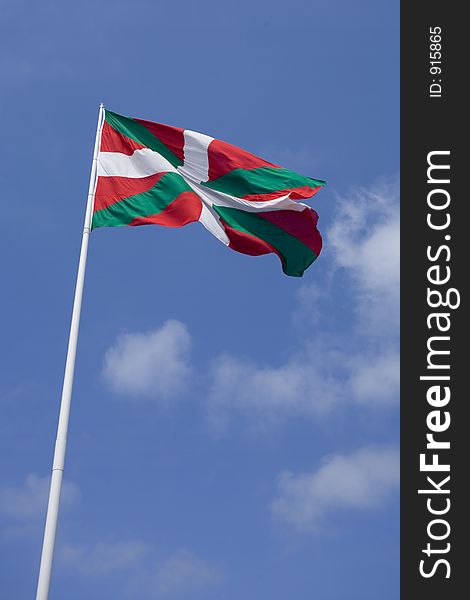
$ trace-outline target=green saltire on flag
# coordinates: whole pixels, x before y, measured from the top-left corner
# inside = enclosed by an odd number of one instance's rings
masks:
[[[287,275],[302,276],[304,271],[320,254],[322,243],[317,227],[318,215],[313,209],[297,200],[311,197],[324,185],[323,181],[303,176],[273,164],[230,144],[193,131],[122,116],[106,110],[98,159],[98,171],[92,227],[153,224],[175,227],[198,221],[224,244],[239,252],[251,255],[275,253],[281,258],[283,270]]]

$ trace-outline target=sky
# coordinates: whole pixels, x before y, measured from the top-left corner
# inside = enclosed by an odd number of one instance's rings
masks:
[[[313,0],[174,3],[146,0],[93,2],[1,0],[1,74],[3,227],[1,241],[0,520],[0,598],[15,600],[34,598],[94,135],[99,101],[114,112],[199,131],[238,145],[275,163],[328,183],[309,203],[319,212],[324,251],[301,279],[285,277],[276,256],[250,257],[228,250],[196,223],[180,229],[153,227],[97,229],[91,234],[62,499],[50,599],[229,600],[286,599],[307,600],[390,600],[398,598],[398,383],[398,347],[399,5],[392,0]]]

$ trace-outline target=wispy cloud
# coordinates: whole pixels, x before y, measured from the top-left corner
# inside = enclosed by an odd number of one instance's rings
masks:
[[[182,594],[210,587],[220,582],[223,571],[184,548],[179,549],[165,558],[158,558],[155,549],[149,544],[140,540],[99,542],[92,545],[75,544],[69,543],[59,547],[58,558],[63,566],[83,577],[100,578],[111,576],[120,578],[124,595],[143,598],[158,598],[177,597]]]
[[[221,571],[198,557],[187,550],[181,549],[171,556],[157,564],[155,572],[152,578],[152,593],[157,598],[188,593],[192,590],[209,586],[218,583],[221,579]]]
[[[234,419],[241,419],[253,430],[264,430],[289,418],[325,419],[336,410],[354,404],[380,409],[396,405],[399,384],[398,345],[399,246],[397,197],[398,187],[397,183],[357,190],[346,199],[338,198],[336,215],[328,233],[324,260],[331,262],[323,281],[300,286],[292,312],[294,323],[302,323],[301,336],[287,360],[274,363],[253,361],[249,356],[236,356],[227,352],[213,358],[209,369],[209,387],[205,411],[211,425],[219,434],[227,430]],[[184,391],[191,373],[190,355],[191,337],[184,323],[172,320],[152,332],[122,334],[106,353],[103,374],[106,382],[113,391],[124,396],[168,401],[175,398]],[[329,315],[342,313],[345,303],[351,315],[340,329]]]
[[[400,260],[399,229],[398,182],[386,184],[382,183],[369,189],[359,188],[347,198],[339,198],[337,215],[328,233],[327,239],[332,249],[335,266],[346,270],[352,281],[352,290],[356,297],[355,305],[360,318],[360,327],[368,326],[369,332],[377,334],[381,332],[384,326],[389,330],[397,327],[399,312],[399,264]]]
[[[5,485],[0,487],[0,513],[4,516],[19,520],[29,519],[45,514],[46,509],[50,483],[50,476],[41,477],[34,474],[29,474],[21,485],[11,486]],[[61,507],[67,508],[75,504],[80,499],[80,492],[78,486],[72,482],[64,481],[63,483],[61,497]]]
[[[191,337],[185,325],[177,320],[168,320],[159,328],[153,331],[138,333],[127,333],[119,336],[113,346],[108,349],[104,358],[103,376],[106,383],[117,394],[134,398],[150,399],[160,401],[166,401],[174,399],[186,389],[191,371],[189,355],[191,344]]]
[[[299,531],[315,532],[323,525],[329,514],[341,510],[364,510],[379,507],[399,485],[399,454],[395,448],[366,447],[347,455],[335,455],[328,458],[320,468],[313,472],[296,474],[284,472],[279,475],[278,486],[278,495],[271,507],[273,517],[279,522]]]
[[[331,267],[323,281],[304,285],[299,289],[296,306],[293,311],[293,321],[298,326],[302,324],[300,340],[288,360],[279,364],[265,364],[227,354],[221,355],[213,361],[207,407],[208,419],[218,432],[225,431],[234,417],[242,416],[252,429],[266,428],[282,419],[295,417],[324,418],[337,408],[356,403],[377,409],[397,404],[399,382],[398,339],[399,253],[397,183],[354,192],[348,199],[339,198],[337,213],[328,233],[324,260],[330,260]],[[332,311],[337,315],[346,308],[351,312],[351,317],[341,329],[329,318]]]
[[[147,544],[141,541],[119,541],[115,542],[98,542],[91,546],[70,543],[62,545],[59,550],[59,560],[66,566],[73,569],[83,575],[102,576],[110,574],[116,571],[120,572],[140,565],[141,561],[149,554],[150,548]]]
[[[247,419],[251,429],[258,431],[263,430],[288,417],[301,416],[320,418],[328,414],[343,395],[343,384],[332,374],[327,374],[336,360],[328,368],[328,360],[333,356],[316,356],[312,348],[307,354],[279,366],[261,365],[229,355],[222,355],[213,362],[211,376],[212,382],[208,397],[207,412],[210,423],[218,433],[222,433],[228,426],[231,418],[238,415]]]
[[[38,386],[32,382],[22,382],[8,389],[0,391],[0,405],[6,405],[14,402],[18,402],[23,400],[28,394],[32,394]]]
[[[373,407],[385,407],[396,404],[398,398],[399,388],[400,359],[398,349],[392,347],[390,350],[384,349],[376,355],[364,355],[351,360],[349,364],[350,372],[349,384],[353,397],[361,404]]]

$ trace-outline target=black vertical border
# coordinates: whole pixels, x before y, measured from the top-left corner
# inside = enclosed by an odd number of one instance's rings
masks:
[[[470,237],[467,221],[470,210],[470,192],[465,184],[470,162],[467,140],[470,136],[470,101],[468,97],[470,28],[463,15],[464,4],[431,0],[427,2],[401,3],[401,594],[402,600],[450,600],[470,597],[470,552],[466,549],[470,518],[469,490],[470,486],[470,422],[467,418],[470,399],[465,377],[470,370],[466,311],[470,258],[467,241]],[[426,417],[431,408],[427,402],[426,393],[430,383],[419,380],[420,375],[427,374],[427,341],[431,333],[426,324],[427,315],[432,311],[427,304],[427,270],[431,264],[426,255],[428,244],[435,248],[447,243],[451,251],[450,261],[438,260],[442,266],[450,265],[451,279],[448,285],[459,290],[462,302],[458,309],[448,310],[452,323],[449,333],[449,348],[451,401],[445,409],[450,411],[451,427],[439,436],[451,442],[450,450],[439,452],[441,462],[450,461],[450,510],[445,516],[451,527],[449,537],[441,542],[430,540],[426,528],[433,517],[426,508],[427,496],[418,494],[418,489],[429,488],[425,476],[434,474],[419,472],[419,455],[426,451]],[[450,150],[450,184],[444,187],[451,193],[451,225],[445,232],[433,231],[427,226],[427,195],[431,187],[427,182],[427,154],[436,150]],[[442,28],[442,74],[430,75],[430,30],[433,26]],[[445,577],[447,569],[441,564],[431,578],[424,578],[419,571],[420,560],[426,559],[428,573],[435,559],[446,558],[450,564],[450,578]],[[422,552],[429,541],[436,548],[443,548],[448,541],[451,545],[449,552],[429,558]],[[442,98],[429,98],[429,88],[433,78],[442,80]],[[448,474],[436,473],[434,478],[439,481]],[[452,240],[443,240],[447,233]]]

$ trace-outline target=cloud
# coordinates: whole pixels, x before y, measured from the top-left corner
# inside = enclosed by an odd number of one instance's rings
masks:
[[[0,514],[15,519],[30,519],[41,515],[45,516],[49,491],[50,481],[50,476],[41,477],[34,474],[29,474],[22,485],[16,486],[4,486],[0,487]],[[80,496],[79,488],[76,484],[63,480],[61,498],[61,507],[65,509],[75,504],[78,500]]]
[[[210,373],[210,386],[207,403],[208,420],[218,433],[225,431],[234,417],[243,416],[250,428],[259,431],[288,418],[322,419],[353,404],[379,409],[397,405],[399,384],[398,335],[399,297],[399,247],[397,199],[398,187],[396,183],[357,191],[347,199],[339,199],[337,211],[327,236],[324,260],[329,260],[331,264],[322,281],[305,284],[298,289],[296,305],[292,312],[293,321],[302,336],[287,360],[278,364],[266,364],[224,353],[213,361]]]
[[[101,576],[117,572],[137,566],[149,552],[149,546],[141,541],[127,541],[123,542],[99,542],[91,546],[72,544],[71,543],[62,545],[59,550],[59,558],[62,563],[84,575]]]
[[[399,485],[399,455],[397,450],[391,448],[367,447],[348,455],[333,455],[316,472],[296,474],[284,472],[279,475],[278,486],[278,496],[271,505],[272,515],[276,520],[297,530],[315,532],[320,528],[329,514],[336,511],[349,509],[364,510],[379,507]]]
[[[217,434],[225,434],[234,418],[241,417],[248,423],[248,428],[256,433],[266,431],[289,418],[308,418],[318,422],[327,418],[335,411],[345,408],[353,403],[378,409],[397,405],[399,389],[399,355],[393,351],[375,354],[371,353],[352,355],[335,345],[335,335],[328,339],[328,335],[314,344],[306,344],[294,359],[278,366],[261,365],[227,354],[219,356],[213,363],[211,371],[211,381],[206,408],[209,423]]]
[[[312,349],[307,355],[278,366],[261,365],[226,354],[217,358],[212,365],[211,376],[212,381],[207,403],[208,419],[217,432],[222,433],[228,426],[230,418],[235,412],[248,418],[252,428],[258,431],[265,429],[290,416],[304,416],[319,418],[326,416],[336,404],[342,393],[342,384],[332,374],[328,374],[327,357],[315,357]]]
[[[249,356],[235,356],[227,352],[214,357],[209,368],[209,386],[205,408],[208,421],[216,432],[223,433],[234,419],[241,417],[251,430],[261,431],[290,418],[307,418],[318,421],[353,404],[379,409],[396,406],[399,382],[398,341],[399,250],[397,197],[399,184],[395,183],[357,190],[347,198],[339,198],[335,217],[328,233],[324,260],[331,262],[322,280],[300,286],[292,313],[293,320],[301,329],[301,338],[287,359],[274,364],[253,361]],[[169,401],[184,392],[192,371],[190,360],[191,338],[185,324],[171,319],[152,332],[122,334],[105,355],[103,377],[114,392],[123,396]]]
[[[173,595],[178,595],[195,589],[210,586],[220,581],[221,575],[220,571],[186,550],[182,549],[157,565],[153,579],[152,589],[156,598]]]
[[[131,597],[150,598],[162,598],[171,597],[211,586],[219,582],[222,577],[221,571],[186,549],[179,549],[166,558],[157,559],[155,550],[151,545],[139,540],[129,541],[98,542],[92,545],[65,543],[58,550],[58,558],[64,566],[80,575],[94,578],[111,576],[121,578],[123,592]]]
[[[316,319],[320,317],[319,313],[313,310],[319,304],[325,302],[327,299],[327,292],[324,286],[322,286],[317,283],[308,283],[300,286],[297,291],[297,300],[299,307],[302,320],[305,312],[312,312],[312,317]],[[298,313],[296,311],[293,316],[295,318]]]
[[[177,320],[168,320],[159,329],[143,333],[127,333],[118,337],[114,345],[106,352],[102,374],[105,381],[112,390],[119,395],[167,401],[175,398],[186,389],[191,372],[189,354],[191,343],[191,337],[185,325]]]
[[[398,352],[394,350],[375,356],[363,356],[355,360],[351,361],[351,366],[350,385],[353,396],[359,403],[374,406],[380,406],[395,405],[398,397],[400,380],[400,358]]]
[[[399,242],[399,223],[398,182],[390,184],[383,184],[369,189],[361,188],[346,199],[342,198],[338,199],[338,210],[334,221],[327,235],[327,243],[332,249],[335,266],[346,270],[352,279],[354,286],[353,291],[356,295],[356,307],[361,317],[361,326],[367,323],[377,332],[382,330],[383,326],[396,327],[398,321],[399,291],[400,287],[399,276],[400,251]]]
[[[6,405],[12,403],[18,402],[23,400],[25,396],[34,392],[37,385],[31,382],[23,382],[3,391],[0,392],[0,405],[2,404]]]

